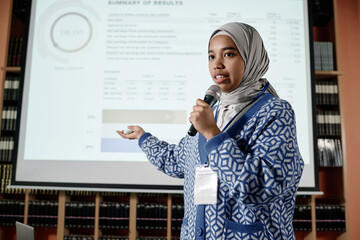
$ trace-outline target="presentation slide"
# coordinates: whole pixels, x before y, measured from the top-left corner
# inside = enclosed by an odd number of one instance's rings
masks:
[[[207,49],[210,35],[218,27],[228,22],[239,21],[253,25],[262,36],[270,59],[269,71],[265,76],[278,92],[279,96],[292,104],[296,114],[299,146],[306,165],[301,187],[313,188],[315,183],[311,83],[308,12],[306,0],[253,0],[199,1],[181,0],[177,1],[75,0],[32,0],[24,76],[23,96],[20,123],[20,132],[17,150],[16,182],[37,185],[45,184],[63,186],[74,184],[116,186],[122,188],[126,185],[170,185],[179,190],[183,180],[172,179],[160,173],[148,163],[136,140],[122,139],[115,131],[126,129],[128,125],[139,125],[157,137],[170,143],[177,143],[185,136],[190,125],[188,118],[197,98],[202,98],[209,86],[213,84],[208,71]]]

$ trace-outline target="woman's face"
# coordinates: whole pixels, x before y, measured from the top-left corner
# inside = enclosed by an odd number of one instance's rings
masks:
[[[209,59],[209,72],[212,77],[214,82],[221,88],[222,92],[228,93],[232,91],[237,88],[240,84],[242,80],[244,72],[245,67],[244,62],[235,44],[231,38],[225,35],[219,35],[210,40],[208,55]]]

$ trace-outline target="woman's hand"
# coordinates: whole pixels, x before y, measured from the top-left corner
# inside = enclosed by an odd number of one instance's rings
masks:
[[[122,137],[128,139],[139,139],[145,132],[141,127],[137,126],[128,126],[128,130],[129,129],[133,131],[127,134],[123,132],[125,131],[123,130],[121,131],[117,130],[116,132]]]
[[[217,126],[214,117],[212,109],[209,104],[208,104],[204,101],[200,99],[197,99],[196,104],[193,108],[193,112],[191,112],[189,119],[190,121],[194,126],[196,130],[200,133],[208,140],[222,132],[221,131]]]

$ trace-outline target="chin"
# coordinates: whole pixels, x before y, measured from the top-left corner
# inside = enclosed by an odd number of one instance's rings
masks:
[[[225,93],[227,93],[228,92],[227,87],[225,84],[213,82],[219,87],[220,87],[221,91]]]
[[[234,90],[232,89],[230,89],[225,86],[218,85],[221,89],[223,93],[229,93]]]
[[[229,93],[236,89],[237,88],[232,85],[233,84],[228,84],[230,83],[225,81],[224,82],[218,83],[215,82],[216,85],[220,87],[223,93]]]

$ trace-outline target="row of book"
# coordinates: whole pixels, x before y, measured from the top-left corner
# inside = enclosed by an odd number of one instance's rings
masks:
[[[64,240],[93,240],[94,238],[93,236],[77,235],[67,235],[69,236],[64,236]],[[110,236],[101,236],[103,237],[98,237],[99,240],[126,240],[130,239],[128,237]],[[165,240],[168,238],[164,237],[137,237],[136,240]],[[174,238],[173,238],[171,239],[174,240],[176,239]],[[179,239],[180,238],[176,238],[177,239]]]
[[[152,230],[156,229],[163,230],[167,229],[167,205],[165,204],[153,203],[139,203],[137,206],[137,229],[152,229]]]
[[[18,76],[9,76],[7,75],[5,79],[4,86],[4,91],[3,100],[8,101],[16,101],[19,99],[20,93],[20,88],[19,90],[20,82],[20,77]]]
[[[10,183],[12,175],[12,164],[0,164],[0,178],[1,180],[0,193],[12,193],[13,190],[11,190],[8,188],[7,187]]]
[[[315,70],[324,71],[333,71],[334,69],[334,60],[333,47],[333,43],[331,42],[314,42],[314,60]]]
[[[69,236],[64,236],[64,240],[93,240],[94,238],[93,236],[79,235],[67,235]],[[98,237],[99,240],[127,240],[130,238],[126,237],[110,236],[101,236],[103,237]],[[165,240],[168,238],[164,237],[137,237],[136,240]],[[172,238],[172,240],[178,239],[180,238]]]
[[[94,227],[95,217],[95,203],[93,202],[66,202],[65,207],[65,228],[92,228]]]
[[[326,204],[322,205],[317,205],[316,208],[316,227],[317,231],[346,231],[345,218],[345,206],[341,205],[330,204],[324,205]]]
[[[182,204],[174,204],[170,207],[172,207],[172,211],[171,209],[172,215],[171,226],[172,230],[179,230],[181,229],[182,221],[184,214],[184,205]]]
[[[345,208],[343,205],[335,204],[324,204],[316,206],[316,231],[346,231],[345,220]],[[305,204],[303,205],[296,205],[294,210],[293,225],[295,231],[312,231],[311,210],[311,206]]]
[[[343,166],[342,148],[340,139],[335,139],[319,138],[317,143],[318,147],[319,166],[330,167],[338,167]]]
[[[56,201],[43,201],[37,200],[35,201],[30,201],[29,204],[28,220],[28,224],[32,226],[49,227],[56,227],[57,225],[58,206],[58,202]]]
[[[0,226],[14,226],[16,221],[23,222],[24,218],[24,201],[11,200],[5,199],[7,200],[0,200]]]
[[[76,235],[74,234],[70,234],[72,235],[68,235],[64,236],[64,240],[94,240],[94,237],[93,236],[81,235],[76,234]]]
[[[136,240],[165,240],[168,238],[165,236],[159,236],[161,237],[157,236],[148,236],[146,237],[137,237]]]
[[[318,111],[316,112],[317,124],[317,130],[318,136],[341,136],[341,119],[339,111]]]
[[[318,231],[345,231],[345,208],[343,205],[333,204],[316,205],[316,227]],[[56,227],[57,223],[57,215],[58,205],[56,201],[41,201],[37,200],[29,202],[28,224],[32,226]],[[65,221],[65,227],[71,227],[94,228],[94,204],[85,202],[70,202],[66,204],[66,209],[67,213]],[[14,200],[0,200],[0,226],[13,226],[16,220],[22,222],[24,218],[24,201]],[[306,204],[297,204],[294,209],[293,226],[295,231],[311,231],[311,206]],[[153,223],[148,229],[159,229],[157,224]],[[162,212],[165,207],[160,204],[153,207],[161,210]],[[158,221],[161,216],[161,212],[160,215],[152,215],[154,218],[154,222]],[[105,203],[110,205],[117,204],[122,204],[122,203]],[[123,208],[127,209],[127,203],[124,203]],[[152,206],[152,204],[147,204],[148,206]]]
[[[100,240],[127,240],[130,239],[126,236],[127,237],[123,236],[119,237],[120,236],[104,236],[97,238]]]
[[[20,66],[21,62],[21,58],[23,43],[23,38],[21,37],[14,37],[10,38],[8,54],[7,66],[11,67],[16,66]]]
[[[1,136],[0,139],[0,162],[10,162],[12,161],[12,157],[14,146],[14,140],[12,136]]]
[[[318,81],[315,86],[316,99],[316,103],[319,105],[337,105],[339,104],[338,95],[338,85],[336,80],[328,80],[326,81]]]
[[[102,202],[104,203],[100,203],[99,224],[99,228],[102,229],[128,229],[129,227],[129,203],[109,202]]]
[[[311,209],[311,207],[310,205],[302,204],[300,205],[296,205],[294,209],[293,222],[293,227],[295,231],[311,231],[312,229]]]
[[[3,109],[2,113],[1,126],[1,131],[15,131],[16,129],[17,108],[17,107],[18,106],[4,106]]]

